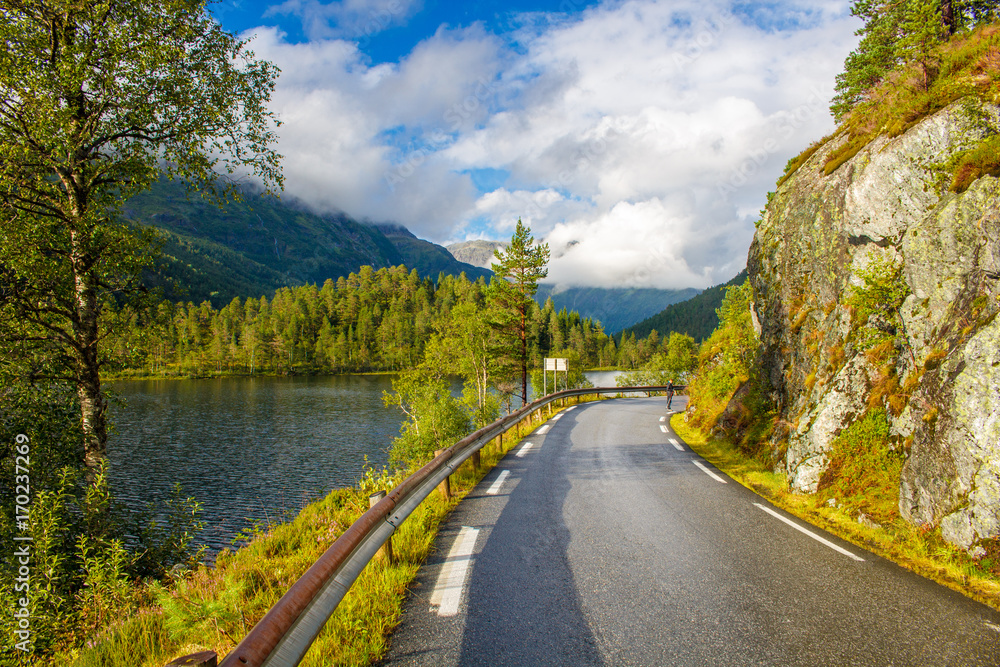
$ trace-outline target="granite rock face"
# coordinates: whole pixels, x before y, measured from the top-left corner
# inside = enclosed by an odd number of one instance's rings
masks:
[[[832,443],[843,430],[874,406],[887,408],[894,444],[908,452],[900,481],[899,513],[913,523],[940,526],[945,539],[970,549],[978,540],[1000,536],[1000,320],[1000,179],[984,175],[962,194],[949,192],[948,160],[1000,130],[1000,108],[988,107],[973,115],[959,103],[925,119],[898,138],[879,138],[827,176],[821,171],[827,157],[844,139],[834,139],[818,151],[781,186],[771,200],[751,247],[748,264],[761,331],[762,359],[774,391],[781,425],[771,443],[796,491],[816,492]],[[900,267],[906,295],[899,310],[898,344],[877,362],[861,342],[859,330],[879,322],[860,322],[847,303],[871,265]]]

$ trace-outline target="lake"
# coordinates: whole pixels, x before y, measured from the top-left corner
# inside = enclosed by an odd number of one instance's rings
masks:
[[[209,555],[230,546],[235,535],[258,522],[283,520],[334,488],[352,485],[362,476],[366,461],[377,468],[387,463],[392,440],[397,436],[404,416],[398,409],[384,407],[381,392],[391,390],[391,375],[349,375],[326,377],[280,377],[126,381],[110,382],[108,387],[120,400],[111,407],[114,430],[109,442],[110,482],[118,497],[132,507],[167,498],[175,482],[181,482],[185,496],[193,496],[203,504],[202,518],[207,524],[197,541],[209,545]],[[596,386],[614,386],[614,372],[598,372],[586,374]]]

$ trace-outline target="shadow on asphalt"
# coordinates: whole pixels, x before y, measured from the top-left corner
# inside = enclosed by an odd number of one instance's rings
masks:
[[[537,460],[523,467],[522,476],[492,530],[488,541],[476,559],[469,587],[469,606],[459,665],[603,665],[602,659],[583,613],[567,558],[569,532],[562,519],[563,505],[571,485],[565,474],[550,476],[550,470],[565,470],[566,466],[548,466]],[[571,446],[570,438],[548,437],[534,457],[564,457]],[[552,429],[572,430],[578,410],[565,413]]]

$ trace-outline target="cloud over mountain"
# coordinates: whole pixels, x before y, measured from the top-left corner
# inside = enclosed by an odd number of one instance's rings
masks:
[[[686,0],[606,2],[577,14],[523,14],[514,30],[498,34],[478,25],[440,28],[397,62],[373,64],[344,29],[291,45],[276,28],[257,29],[253,49],[283,69],[273,104],[285,124],[279,129],[288,191],[320,210],[339,208],[356,217],[395,221],[434,241],[508,237],[518,215],[530,223],[535,237],[548,239],[553,251],[549,279],[561,284],[676,288],[703,287],[729,279],[743,267],[757,212],[787,159],[833,128],[827,108],[835,75],[856,40],[847,2],[780,1],[758,5]]]

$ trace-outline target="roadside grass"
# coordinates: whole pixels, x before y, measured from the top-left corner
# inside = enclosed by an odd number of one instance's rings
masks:
[[[731,443],[723,439],[709,437],[702,431],[685,422],[681,412],[671,418],[671,427],[694,451],[741,484],[782,509],[809,523],[920,575],[926,577],[996,609],[1000,609],[1000,544],[989,543],[986,556],[978,560],[943,540],[938,529],[926,529],[910,524],[896,514],[879,525],[870,520],[859,521],[858,507],[865,507],[869,500],[861,495],[864,487],[856,486],[856,495],[834,498],[828,493],[821,492],[811,495],[790,492],[786,475],[773,472],[767,463],[747,456]]]
[[[292,522],[258,527],[246,536],[249,542],[235,551],[220,551],[212,568],[203,565],[167,586],[150,584],[143,593],[154,601],[97,634],[84,650],[57,655],[49,664],[83,667],[161,667],[176,657],[205,650],[216,650],[220,659],[231,651],[262,616],[344,531],[368,509],[368,495],[393,489],[410,473],[370,469],[354,487],[338,489],[304,508]],[[478,471],[467,460],[451,477],[452,499],[446,502],[438,492],[432,493],[393,535],[394,564],[379,559],[366,566],[300,664],[310,667],[334,665],[364,666],[381,658],[388,649],[389,634],[398,625],[408,586],[431,551],[441,521],[516,444],[547,420],[548,410],[543,410],[540,422],[525,422],[483,447]],[[583,397],[553,408],[551,415],[573,405],[598,399]]]

